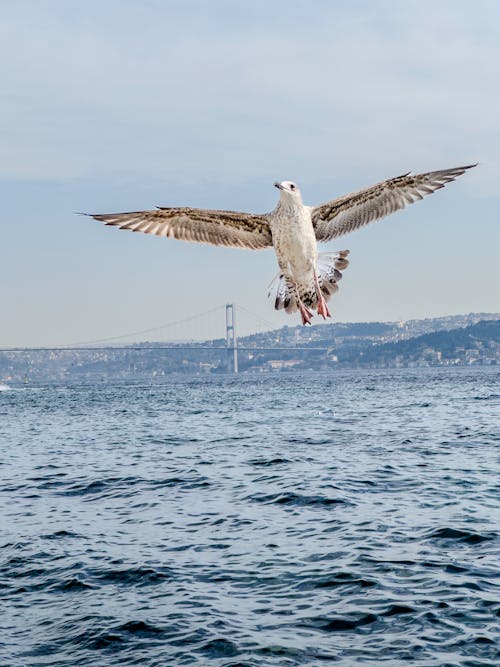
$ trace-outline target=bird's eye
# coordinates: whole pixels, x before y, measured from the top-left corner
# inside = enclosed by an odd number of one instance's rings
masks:
[[[292,184],[291,183],[290,188],[292,191],[295,190],[295,186],[296,185]]]

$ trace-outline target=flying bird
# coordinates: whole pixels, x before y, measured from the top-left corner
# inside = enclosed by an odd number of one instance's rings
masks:
[[[299,188],[294,182],[286,181],[273,183],[281,195],[273,212],[262,214],[183,207],[159,208],[155,210],[106,214],[86,214],[105,224],[123,229],[188,241],[250,249],[274,248],[279,268],[279,272],[271,289],[275,289],[275,308],[291,313],[299,311],[303,324],[310,324],[314,309],[325,319],[332,316],[326,303],[338,289],[338,283],[348,265],[348,249],[335,252],[318,253],[317,242],[329,242],[405,207],[440,189],[476,164],[414,175],[410,172],[381,182],[370,187],[315,206],[304,206]]]

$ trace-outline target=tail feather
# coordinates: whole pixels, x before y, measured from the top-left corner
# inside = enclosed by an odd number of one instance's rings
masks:
[[[271,293],[276,283],[276,287],[275,310],[285,309],[286,313],[292,313],[298,310],[296,291],[292,283],[291,283],[280,273],[273,282],[269,290],[269,296]]]
[[[334,253],[322,253],[318,256],[317,269],[318,280],[321,289],[327,301],[334,294],[338,291],[338,283],[342,278],[342,271],[346,269],[349,264],[347,257],[349,253],[348,249]]]
[[[306,307],[313,309],[318,307],[318,300],[314,284],[296,287],[291,281],[287,280],[283,274],[279,274],[270,286],[269,296],[276,285],[275,310],[283,309],[288,313],[292,313],[298,310],[298,304],[297,297],[299,297]],[[349,263],[347,259],[349,253],[348,249],[336,252],[320,253],[317,262],[317,273],[319,285],[326,301],[338,291],[338,282],[342,277],[342,271],[346,269]]]

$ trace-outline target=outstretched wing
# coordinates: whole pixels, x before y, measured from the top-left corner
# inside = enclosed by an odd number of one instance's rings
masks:
[[[183,207],[181,208],[160,208],[156,210],[110,214],[86,214],[105,224],[123,229],[194,242],[254,249],[266,248],[272,245],[272,237],[266,215],[261,215],[230,211],[210,210]]]
[[[417,201],[439,189],[476,165],[466,166],[414,175],[410,173],[384,181],[368,188],[311,208],[312,221],[318,241],[328,241],[357,229],[384,217]]]

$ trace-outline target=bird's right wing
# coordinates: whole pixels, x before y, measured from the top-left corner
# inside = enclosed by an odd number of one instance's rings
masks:
[[[124,213],[106,214],[86,214],[105,224],[123,229],[183,240],[203,243],[252,249],[260,249],[272,246],[272,238],[267,216],[241,212],[199,209],[183,207],[181,208],[160,208],[154,210]]]
[[[410,173],[384,181],[368,188],[311,208],[312,221],[318,241],[328,241],[357,229],[405,207],[442,187],[476,165],[466,166],[414,175]]]

